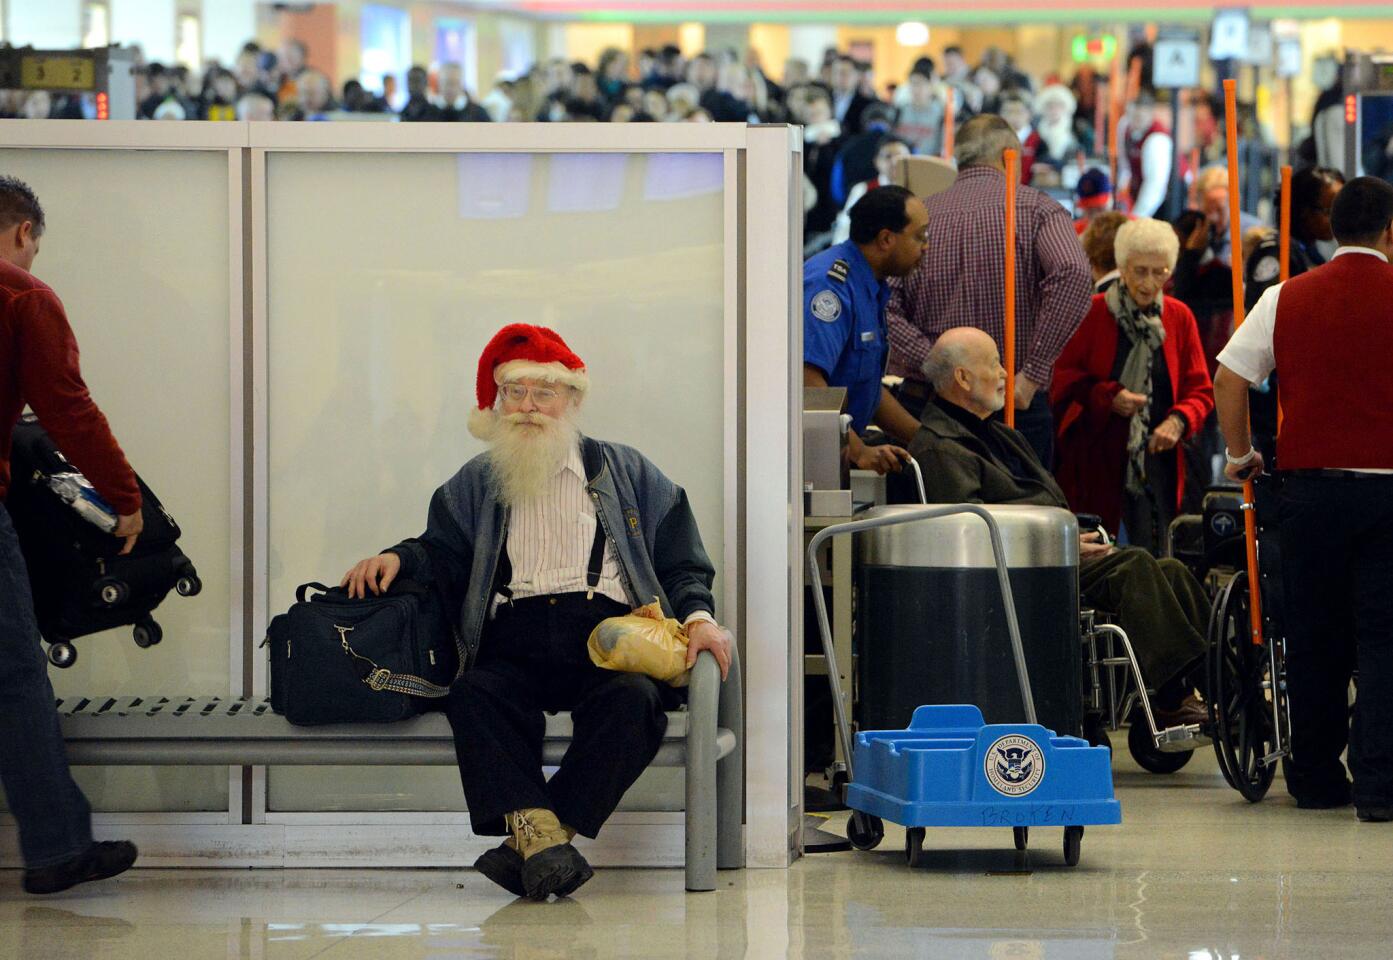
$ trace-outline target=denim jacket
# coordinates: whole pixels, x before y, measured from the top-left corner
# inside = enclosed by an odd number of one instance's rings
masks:
[[[715,612],[711,588],[715,571],[704,549],[685,491],[633,448],[582,437],[588,491],[596,505],[598,519],[616,552],[629,602],[635,607],[658,597],[667,615],[682,620],[698,611]],[[455,615],[470,666],[477,654],[507,539],[509,511],[491,488],[489,458],[481,454],[433,493],[424,534],[388,548],[402,559],[400,577],[434,585]]]

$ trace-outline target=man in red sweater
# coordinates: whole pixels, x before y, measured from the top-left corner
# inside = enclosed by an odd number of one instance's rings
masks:
[[[70,775],[35,616],[27,571],[11,520],[3,504],[10,480],[9,459],[13,427],[27,403],[32,408],[54,441],[120,514],[115,534],[126,541],[122,552],[129,552],[142,528],[140,492],[131,468],[81,377],[76,343],[61,303],[52,290],[29,273],[44,231],[44,213],[31,188],[16,179],[0,176],[0,661],[6,665],[0,673],[0,780],[18,827],[26,871],[22,882],[27,893],[54,893],[83,882],[115,876],[132,866],[138,851],[129,841],[93,842],[89,804]]]

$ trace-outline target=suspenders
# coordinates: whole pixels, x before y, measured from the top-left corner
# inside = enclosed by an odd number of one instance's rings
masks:
[[[604,526],[599,517],[597,502],[596,507],[596,528],[587,566],[587,600],[592,599],[601,579],[605,550],[607,542]],[[495,579],[495,593],[511,603],[512,598],[511,583],[513,572],[505,537]],[[599,474],[602,465],[599,445],[589,438],[583,438],[582,454],[588,483],[594,480]]]

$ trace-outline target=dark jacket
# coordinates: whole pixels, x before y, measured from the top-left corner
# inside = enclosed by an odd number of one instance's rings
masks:
[[[1036,505],[1068,509],[1067,499],[1051,474],[1042,465],[1022,433],[993,420],[986,424],[994,436],[1011,450],[1027,471],[1028,477],[1017,479],[980,439],[931,400],[925,407],[921,420],[921,427],[908,448],[921,467],[927,500],[932,503],[975,503]]]
[[[617,555],[629,601],[635,608],[658,597],[666,614],[683,621],[695,611],[715,612],[711,589],[715,571],[705,551],[685,491],[662,474],[658,468],[631,447],[582,438],[588,489],[597,506],[597,517]],[[469,462],[432,496],[425,533],[388,548],[402,559],[401,577],[436,586],[455,615],[471,663],[477,653],[508,534],[509,510],[493,493],[488,456],[482,454]]]

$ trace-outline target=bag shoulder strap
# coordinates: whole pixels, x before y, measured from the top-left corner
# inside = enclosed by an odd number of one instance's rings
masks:
[[[436,684],[419,676],[395,672],[380,666],[370,658],[358,654],[349,642],[347,631],[340,631],[341,646],[345,654],[350,658],[354,670],[361,681],[375,691],[385,691],[417,697],[437,699],[449,696],[450,688]]]

